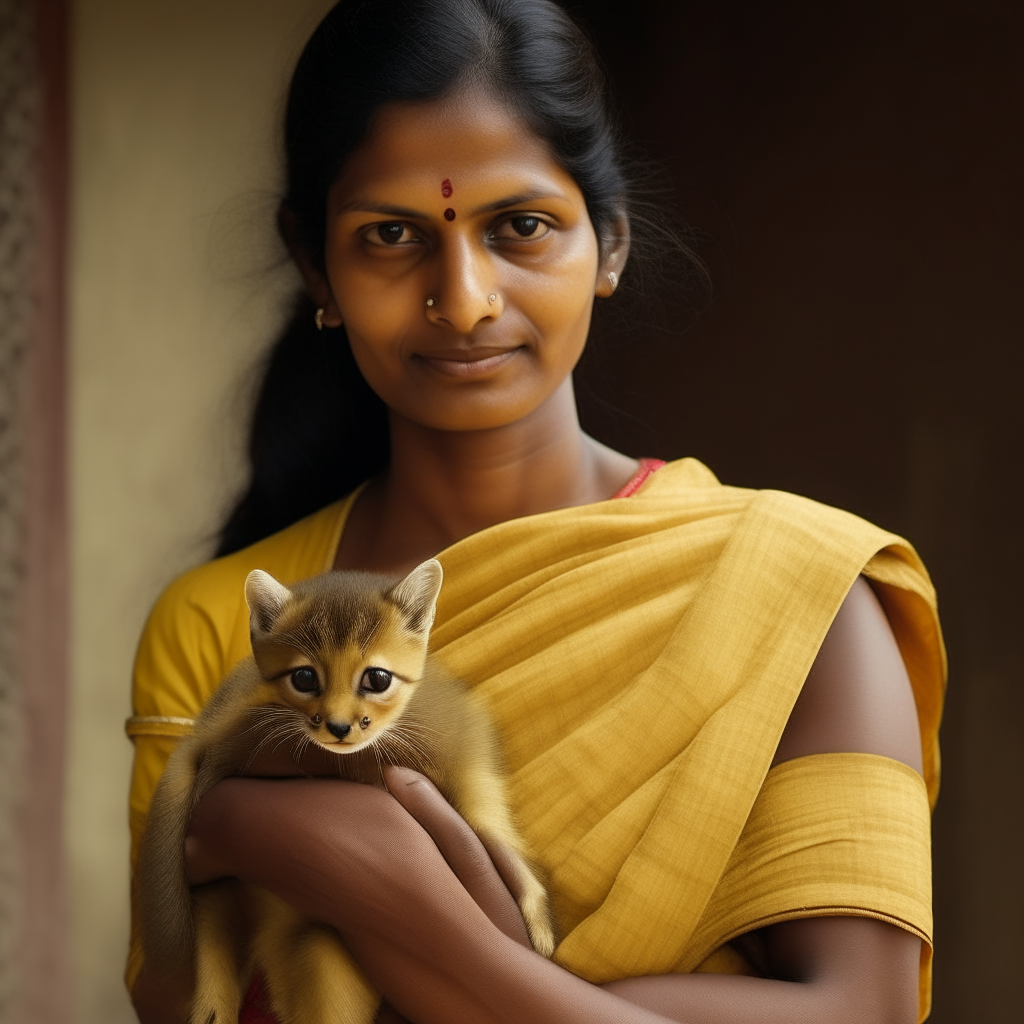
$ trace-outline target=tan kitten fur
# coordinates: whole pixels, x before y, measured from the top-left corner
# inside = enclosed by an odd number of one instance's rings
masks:
[[[427,659],[427,645],[442,577],[440,564],[431,558],[399,582],[368,574],[331,572],[288,588],[256,569],[245,582],[253,652],[217,689],[196,721],[194,733],[178,745],[156,789],[141,846],[136,876],[145,959],[154,969],[192,974],[195,986],[190,1024],[233,1024],[254,971],[263,970],[280,1024],[371,1024],[380,999],[348,955],[335,930],[305,918],[271,893],[230,880],[189,891],[182,852],[191,813],[202,795],[225,776],[243,774],[258,752],[286,743],[305,769],[315,748],[321,750],[325,769],[312,771],[383,787],[381,764],[403,765],[425,773],[488,845],[498,844],[509,851],[522,895],[519,903],[535,948],[546,957],[554,951],[554,940],[546,891],[529,864],[525,844],[513,822],[493,730],[466,686],[448,677]]]

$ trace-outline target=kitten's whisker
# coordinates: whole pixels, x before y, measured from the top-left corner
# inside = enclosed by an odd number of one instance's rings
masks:
[[[409,734],[403,727],[403,723],[399,722],[394,726],[392,731],[397,734],[395,738],[400,738],[402,742],[406,744],[408,748],[416,752],[422,759],[428,763],[433,764],[433,760],[426,746],[421,742],[419,738]]]
[[[260,751],[268,745],[272,745],[272,750],[278,749],[285,740],[292,736],[302,736],[302,731],[293,720],[292,722],[272,722],[266,729],[265,733],[254,747],[254,754]]]
[[[378,749],[390,765],[399,765],[396,754],[387,738],[386,733],[377,737],[374,743],[375,749]]]
[[[432,758],[427,750],[402,732],[400,723],[396,723],[381,736],[382,741],[386,737],[396,756],[405,766],[421,771],[424,767],[436,767]]]
[[[280,747],[290,739],[298,734],[294,728],[290,728],[282,725],[274,735],[277,741],[272,748],[272,752],[276,752]]]
[[[388,733],[381,736],[379,741],[383,751],[389,758],[393,764],[399,764],[404,748],[399,740],[392,734],[394,730],[389,730]]]
[[[309,734],[305,730],[301,730],[298,741],[291,753],[291,759],[294,765],[301,770],[305,776],[310,777],[311,773],[302,767],[301,761],[312,740]]]
[[[400,720],[396,725],[407,731],[418,732],[422,733],[427,732],[437,735],[441,735],[443,730],[425,723],[416,721],[406,721]]]
[[[400,722],[395,727],[396,738],[400,738],[406,747],[416,752],[427,763],[434,764],[431,749],[433,745],[428,739],[417,735],[404,728]]]
[[[300,720],[294,714],[286,715],[279,712],[255,716],[257,720],[245,732],[261,731],[263,734],[253,747],[252,757],[283,730],[289,733],[294,732],[301,734]]]
[[[387,785],[386,780],[383,773],[379,749],[376,743],[371,743],[370,747],[374,755],[380,777],[385,789],[389,791]]]

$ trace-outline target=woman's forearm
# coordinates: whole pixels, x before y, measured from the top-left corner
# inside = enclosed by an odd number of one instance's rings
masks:
[[[774,959],[789,982],[733,976],[687,975],[633,979],[602,986],[591,985],[515,941],[482,910],[440,852],[443,848],[395,799],[370,787],[319,781],[267,782],[232,780],[212,790],[193,819],[235,875],[276,893],[306,914],[336,927],[354,956],[389,1003],[415,1024],[568,1024],[663,1024],[667,1021],[704,1024],[912,1024],[916,1019],[917,938],[881,922],[853,918],[790,922],[775,927]],[[914,1005],[890,994],[907,990]]]
[[[404,941],[394,943],[372,936],[347,941],[350,948],[372,982],[406,1018],[419,1024],[496,1024],[585,1024],[663,1024],[667,1018],[629,1003],[582,980],[503,936],[491,934],[485,939],[471,927],[458,934],[450,930],[436,937],[431,950],[416,949]]]
[[[863,1016],[863,1005],[846,999],[829,986],[737,976],[698,974],[629,979],[604,986],[594,986],[500,935],[484,922],[465,918],[460,925],[453,920],[427,944],[411,936],[391,943],[375,935],[348,938],[350,949],[389,1002],[417,1024],[533,1024],[663,1024],[667,1021],[703,1024],[853,1024],[900,1018]]]
[[[587,983],[534,953],[492,923],[459,881],[426,831],[392,797],[366,786],[318,781],[272,782],[238,779],[219,784],[205,797],[193,818],[195,845],[216,850],[214,861],[231,866],[231,874],[276,893],[303,913],[336,927],[354,956],[389,1003],[418,1024],[509,1024],[584,1021],[602,1024],[657,1024],[664,1019]]]

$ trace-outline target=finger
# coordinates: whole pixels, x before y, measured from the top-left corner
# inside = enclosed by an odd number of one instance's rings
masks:
[[[532,948],[521,914],[503,875],[496,866],[480,838],[426,777],[409,769],[390,766],[384,769],[385,782],[389,790],[408,812],[428,833],[457,878],[496,927],[515,940]],[[498,854],[506,870],[511,874],[507,856]]]

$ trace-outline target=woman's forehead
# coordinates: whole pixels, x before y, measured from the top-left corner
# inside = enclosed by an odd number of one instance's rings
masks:
[[[504,104],[483,92],[461,93],[435,101],[393,104],[381,109],[366,141],[355,151],[331,191],[331,206],[337,208],[360,198],[421,203],[429,198],[474,207],[501,197],[527,191],[548,190],[578,193],[574,180],[555,159],[547,143],[531,132],[525,123]],[[397,191],[407,195],[404,200],[396,196]]]

